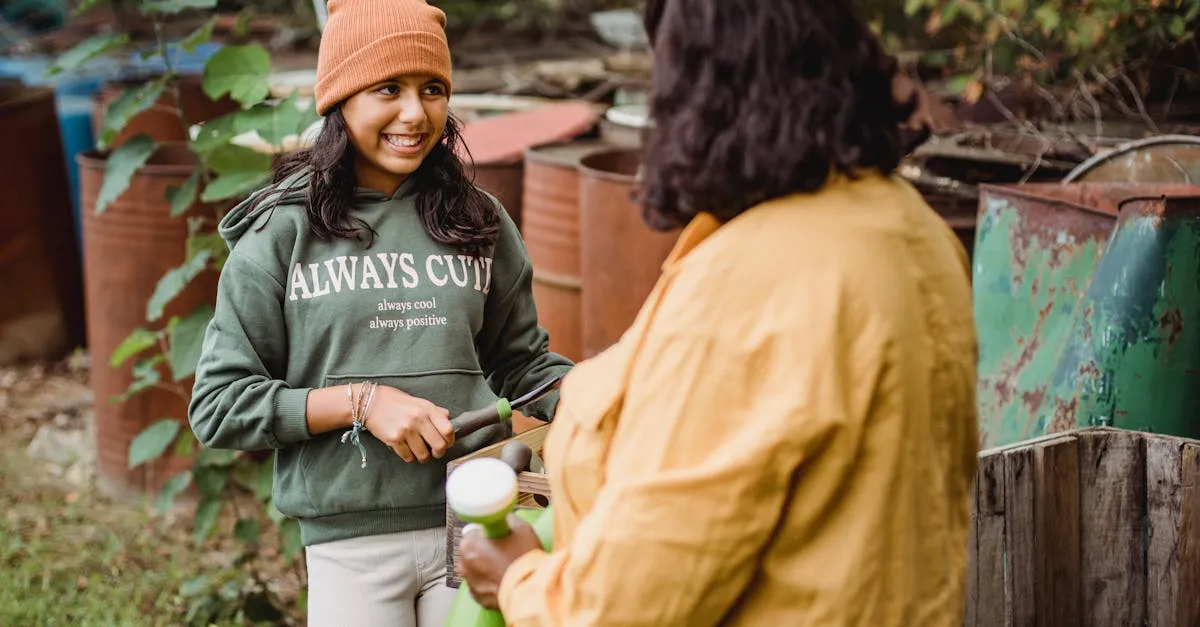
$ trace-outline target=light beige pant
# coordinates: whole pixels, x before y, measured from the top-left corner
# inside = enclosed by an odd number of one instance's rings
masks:
[[[364,537],[315,545],[306,548],[308,575],[308,626],[314,627],[443,627],[456,590],[446,586],[445,527],[426,530]]]

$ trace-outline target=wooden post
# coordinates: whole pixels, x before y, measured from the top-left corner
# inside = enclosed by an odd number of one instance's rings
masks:
[[[1075,625],[1090,627],[1145,625],[1149,627],[1189,627],[1200,624],[1200,602],[1193,592],[1200,587],[1200,441],[1110,428],[1086,428],[981,452],[975,487],[964,618],[965,627],[1009,627]]]

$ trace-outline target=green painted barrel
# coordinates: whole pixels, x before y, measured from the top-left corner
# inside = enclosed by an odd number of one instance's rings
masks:
[[[978,397],[982,446],[1005,445],[1081,426],[1102,424],[1190,437],[1200,436],[1200,416],[1193,418],[1200,382],[1200,314],[1200,236],[1195,208],[1200,189],[1182,184],[1058,184],[981,187],[973,276],[974,304],[980,347]]]
[[[1053,408],[1044,403],[1040,414],[1047,416],[1052,408],[1056,427],[1109,426],[1195,438],[1200,434],[1200,196],[1180,197],[1130,198],[1121,205],[1120,217],[1077,310],[1052,382]],[[1071,408],[1075,414],[1059,414],[1059,407]]]

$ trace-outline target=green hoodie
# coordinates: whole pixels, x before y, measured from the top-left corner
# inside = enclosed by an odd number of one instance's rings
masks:
[[[277,509],[299,520],[304,545],[368,535],[424,529],[445,524],[445,462],[511,435],[510,425],[487,428],[457,442],[444,459],[409,464],[365,431],[361,436],[369,461],[364,469],[356,446],[341,442],[342,430],[313,436],[307,430],[306,403],[309,390],[370,380],[430,401],[454,414],[495,404],[499,396],[511,399],[572,368],[569,360],[548,350],[548,335],[538,324],[531,288],[531,265],[517,227],[502,209],[500,233],[493,249],[475,258],[432,240],[424,230],[406,182],[392,197],[359,188],[353,212],[379,233],[371,248],[351,239],[321,240],[308,228],[302,191],[287,192],[274,209],[253,207],[270,186],[238,205],[220,222],[219,231],[231,250],[220,279],[214,317],[206,332],[189,409],[189,423],[205,447],[244,450],[276,449],[273,493]],[[521,410],[527,415],[549,421],[557,401],[556,392]]]

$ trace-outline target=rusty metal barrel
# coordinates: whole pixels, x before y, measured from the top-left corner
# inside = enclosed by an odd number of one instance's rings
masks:
[[[478,163],[468,166],[468,172],[473,178],[474,184],[497,198],[519,230],[523,225],[523,162],[519,159],[514,160],[501,160]]]
[[[655,231],[644,223],[640,207],[632,202],[635,177],[641,162],[640,149],[610,149],[587,155],[580,161],[580,209],[582,304],[581,322],[584,358],[592,357],[615,343],[630,326],[661,273],[661,266],[669,254],[679,234],[678,230],[667,233]]]
[[[107,161],[92,150],[76,157],[80,166],[89,344],[92,357],[91,386],[94,398],[97,475],[105,492],[115,496],[134,495],[158,488],[187,462],[160,461],[129,470],[127,462],[129,445],[133,438],[150,424],[165,417],[186,420],[187,399],[167,389],[150,389],[121,402],[109,402],[124,393],[133,380],[130,362],[113,369],[107,364],[115,348],[137,327],[159,328],[174,316],[184,316],[202,304],[215,302],[217,272],[209,270],[198,277],[176,298],[168,304],[161,319],[153,324],[146,322],[146,305],[163,274],[185,262],[188,217],[216,217],[212,207],[196,203],[184,217],[171,217],[166,188],[182,186],[198,165],[193,154],[182,144],[164,144],[133,177],[127,191],[98,215],[94,212]],[[191,378],[176,383],[190,393]],[[163,381],[171,381],[169,370],[160,365]]]
[[[0,364],[29,359],[55,359],[84,342],[83,297],[80,260],[75,240],[68,177],[64,160],[53,89],[0,83],[0,134],[7,146],[0,154],[0,168],[5,178],[4,191],[5,220],[0,221],[0,273],[7,278],[4,297],[0,299]]]
[[[979,335],[978,401],[981,447],[1002,446],[1082,426],[1109,425],[1194,437],[1200,430],[1181,407],[1189,400],[1187,386],[1194,387],[1195,351],[1171,337],[1176,323],[1200,317],[1200,292],[1186,283],[1198,274],[1195,240],[1199,232],[1193,197],[1200,189],[1184,184],[1097,183],[1093,184],[1044,183],[1019,185],[983,185],[980,189],[979,235],[974,260],[973,302]],[[1152,198],[1163,207],[1148,213],[1126,205],[1135,198]]]
[[[549,334],[551,350],[577,361],[583,358],[581,319],[582,297],[580,238],[579,169],[581,158],[605,148],[607,144],[592,139],[551,144],[526,151],[523,208],[523,235],[533,266],[533,295],[538,309],[539,321]]]

